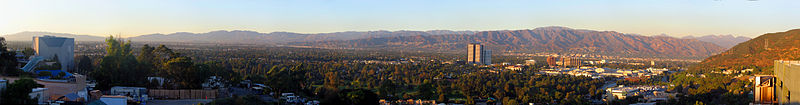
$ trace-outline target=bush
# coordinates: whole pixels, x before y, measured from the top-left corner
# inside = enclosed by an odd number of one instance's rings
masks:
[[[53,74],[49,71],[42,71],[38,73],[39,78],[40,77],[46,76],[50,76]]]
[[[29,78],[22,78],[18,80],[17,80],[12,83],[8,84],[6,89],[4,93],[3,91],[1,96],[0,94],[0,100],[4,100],[0,102],[0,104],[4,105],[8,105],[29,104],[36,104],[37,100],[33,98],[30,98],[29,94],[33,88],[39,87],[43,87],[43,85],[37,83],[33,80]]]
[[[64,72],[59,72],[57,77],[54,78],[62,78],[67,75],[66,74],[65,72]]]

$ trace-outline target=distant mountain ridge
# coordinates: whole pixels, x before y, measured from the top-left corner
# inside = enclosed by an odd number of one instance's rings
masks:
[[[800,29],[794,29],[785,32],[769,33],[765,34],[739,44],[722,53],[706,58],[706,59],[692,68],[697,69],[706,70],[711,69],[722,69],[745,66],[753,66],[765,68],[773,66],[773,60],[800,60]]]
[[[724,48],[711,43],[688,39],[684,39],[669,37],[652,37],[627,34],[611,31],[598,31],[578,29],[574,29],[563,27],[544,27],[531,30],[513,30],[491,31],[484,31],[473,34],[456,34],[442,35],[420,36],[408,36],[377,38],[372,38],[352,40],[329,41],[313,42],[302,42],[290,43],[294,45],[336,48],[373,48],[396,49],[425,50],[450,51],[463,51],[467,43],[478,42],[483,43],[490,49],[498,51],[529,52],[569,52],[586,53],[603,54],[625,56],[648,57],[684,58],[695,59],[700,59],[724,50]]]
[[[87,35],[77,35],[65,33],[42,32],[32,31],[24,31],[26,32],[21,32],[13,34],[6,35],[0,36],[0,37],[4,37],[7,41],[31,41],[33,36],[42,36],[46,35],[62,37],[66,37],[75,38],[75,41],[102,41],[106,38],[102,37]]]
[[[221,31],[213,31],[205,33],[196,33],[180,32],[168,34],[150,34],[126,38],[135,41],[158,42],[193,42],[216,43],[239,43],[262,44],[270,44],[292,42],[319,41],[336,40],[348,40],[366,38],[397,37],[396,36],[434,35],[453,34],[472,34],[476,32],[472,31],[459,31],[441,30],[419,31],[371,31],[361,32],[353,31],[329,33],[307,34],[284,32],[261,33],[253,31],[232,30],[234,31],[219,30]],[[76,38],[77,41],[103,41],[104,37],[85,35],[77,35],[62,33],[38,32],[21,32],[18,33],[0,36],[1,37],[6,37],[7,40],[14,41],[30,41],[32,36],[37,36],[48,35],[66,37]]]
[[[707,42],[713,43],[725,48],[730,48],[742,42],[752,39],[752,38],[742,36],[724,35],[707,35],[705,36],[701,36],[697,37],[693,36],[686,36],[681,38],[686,39],[694,39]]]

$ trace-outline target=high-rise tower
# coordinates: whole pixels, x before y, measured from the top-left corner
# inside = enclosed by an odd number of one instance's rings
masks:
[[[479,43],[470,43],[468,46],[468,60],[467,60],[469,64],[476,64],[487,65],[491,65],[491,51],[484,48],[484,46]]]

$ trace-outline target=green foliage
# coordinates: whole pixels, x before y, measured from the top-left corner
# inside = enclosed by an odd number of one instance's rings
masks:
[[[64,77],[65,75],[66,77],[66,73],[64,72],[59,72],[57,76],[54,78],[58,78],[59,79]]]
[[[115,39],[112,35],[106,39],[107,48],[106,49],[106,54],[100,61],[99,67],[94,71],[90,72],[90,76],[96,80],[97,80],[97,88],[105,90],[105,89],[109,89],[113,86],[145,86],[145,77],[147,77],[147,71],[137,69],[138,63],[131,51],[131,45],[130,41],[126,42],[121,42],[123,41],[119,39]]]
[[[22,52],[25,56],[25,58],[27,58],[31,56],[35,55],[35,53],[36,53],[34,49],[29,47],[26,47]]]
[[[217,99],[210,102],[204,105],[274,105],[277,103],[267,103],[260,100],[258,96],[252,95],[248,95],[250,96],[237,96],[225,98]]]
[[[327,93],[329,94],[325,96],[325,100],[321,101],[321,104],[331,104],[352,105],[377,105],[379,101],[377,94],[369,90],[365,89],[344,89],[344,90]]]
[[[8,105],[17,104],[37,104],[37,100],[32,98],[30,98],[29,93],[31,93],[32,89],[38,87],[43,87],[43,85],[37,83],[33,80],[29,78],[22,78],[20,79],[15,81],[7,86],[0,96],[0,104]]]
[[[58,55],[56,55],[51,59],[46,60],[43,62],[56,62],[50,65],[46,65],[40,64],[37,68],[36,66],[36,70],[61,70],[61,64],[59,60],[58,59]]]
[[[0,73],[2,73],[2,75],[19,75],[19,71],[21,71],[17,68],[17,64],[15,56],[16,56],[16,53],[7,50],[7,45],[4,38],[2,37],[0,37]]]
[[[38,73],[38,76],[42,77],[47,76],[52,76],[52,72],[48,71],[42,71]]]
[[[751,99],[748,94],[753,89],[745,86],[751,84],[751,83],[746,80],[741,80],[730,76],[713,73],[708,73],[693,71],[687,72],[680,72],[671,75],[671,83],[676,85],[669,90],[676,92],[683,93],[686,95],[678,97],[681,100],[675,100],[669,103],[687,103],[704,102],[710,104],[746,104],[753,100]],[[707,77],[699,77],[700,73]]]
[[[73,72],[81,74],[87,74],[93,71],[94,71],[93,60],[87,56],[85,55],[80,55],[79,57],[78,55],[76,62],[77,62],[76,69],[77,67],[77,71],[73,71]]]

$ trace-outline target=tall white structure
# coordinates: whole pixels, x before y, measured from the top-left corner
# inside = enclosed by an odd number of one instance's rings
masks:
[[[468,63],[471,64],[492,65],[491,64],[491,50],[488,50],[484,48],[484,46],[479,43],[470,43],[468,46]]]
[[[74,38],[58,37],[45,35],[40,37],[36,36],[33,37],[33,43],[32,47],[35,51],[35,56],[42,57],[46,59],[55,59],[54,57],[58,56],[58,61],[61,65],[61,71],[65,71],[69,68],[75,67],[74,60]]]

